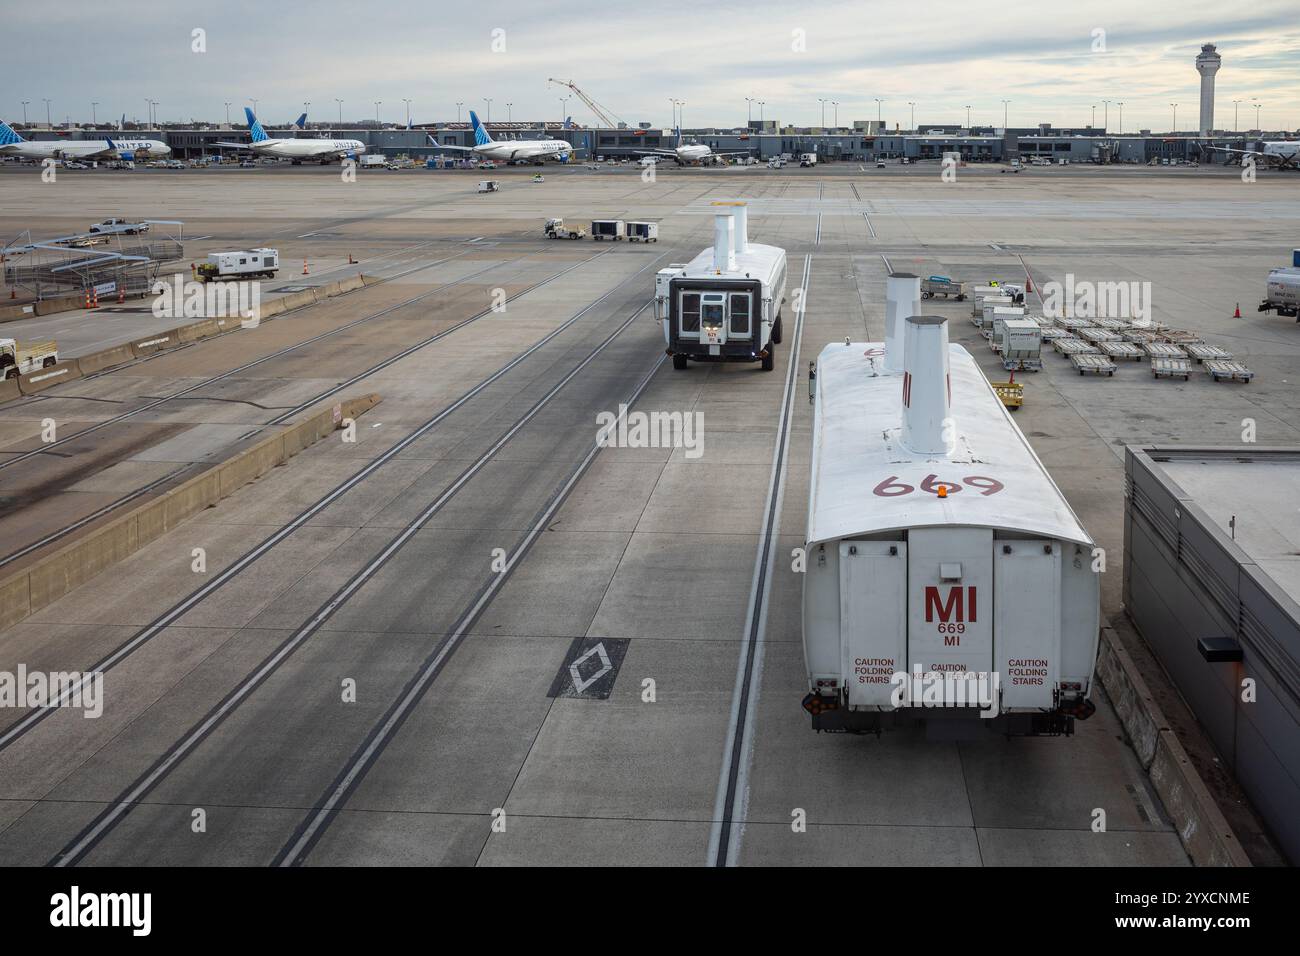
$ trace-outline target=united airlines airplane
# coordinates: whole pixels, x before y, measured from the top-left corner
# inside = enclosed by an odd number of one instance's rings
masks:
[[[151,139],[56,140],[38,141],[26,140],[4,122],[0,120],[0,155],[17,156],[29,159],[119,159],[129,161],[145,157],[154,158],[170,156],[171,150],[166,143]]]
[[[492,138],[472,109],[469,113],[476,143],[472,148],[439,144],[434,137],[429,136],[429,143],[436,148],[473,152],[481,158],[502,162],[529,162],[541,166],[547,158],[567,162],[574,148],[568,141],[555,139],[497,141]]]
[[[219,147],[251,150],[255,155],[291,159],[295,164],[307,159],[324,163],[343,158],[355,158],[366,151],[366,145],[359,140],[348,139],[294,138],[270,138],[250,108],[244,107],[251,135],[251,143],[218,142]]]

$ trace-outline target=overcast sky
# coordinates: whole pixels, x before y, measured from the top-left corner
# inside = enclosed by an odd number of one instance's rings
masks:
[[[300,113],[306,100],[313,120],[336,121],[341,97],[343,120],[379,116],[387,122],[404,121],[407,97],[416,123],[455,119],[457,100],[495,118],[536,119],[557,119],[565,91],[547,83],[548,76],[571,80],[623,121],[669,124],[671,98],[683,99],[686,126],[743,125],[748,97],[765,101],[764,117],[798,125],[819,124],[822,98],[839,102],[839,123],[876,118],[878,97],[888,126],[910,124],[908,101],[915,101],[918,124],[964,122],[969,103],[974,123],[1001,125],[1005,98],[1011,125],[1080,125],[1103,120],[1103,99],[1111,99],[1110,126],[1117,129],[1120,100],[1125,130],[1170,128],[1175,101],[1180,130],[1196,129],[1199,97],[1194,59],[1202,42],[1216,42],[1224,64],[1217,78],[1216,127],[1233,127],[1233,100],[1241,100],[1240,127],[1252,128],[1258,99],[1265,129],[1300,128],[1300,2],[1296,0],[1045,0],[1034,5],[1013,0],[815,0],[811,3],[719,0],[543,0],[480,0],[470,3],[346,0],[173,3],[10,0],[1,15],[6,52],[0,116],[21,119],[25,99],[29,118],[43,120],[48,97],[54,121],[90,119],[93,100],[99,117],[146,116],[146,98],[157,99],[159,119],[221,121],[227,101],[237,122],[254,97],[266,122],[284,122]],[[580,123],[596,122],[576,97],[564,108]],[[206,52],[192,52],[194,29],[206,30]]]

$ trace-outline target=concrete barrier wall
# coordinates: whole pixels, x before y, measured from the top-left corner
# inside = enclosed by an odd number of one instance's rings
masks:
[[[35,307],[35,303],[24,303],[26,304],[0,306],[0,323],[21,320],[30,318],[36,315]]]
[[[76,295],[58,298],[41,300],[33,304],[35,313],[39,316],[84,308],[85,300],[84,295]]]
[[[135,354],[130,344],[125,344],[80,357],[76,361],[83,376],[88,375],[106,368],[133,361]]]
[[[0,380],[0,402],[6,402],[18,398],[21,394],[17,378]]]
[[[74,361],[63,361],[37,371],[18,376],[19,387],[22,394],[33,394],[62,383],[83,377],[78,363]]]
[[[53,602],[245,484],[256,479],[340,426],[342,419],[357,417],[381,401],[376,393],[346,400],[270,435],[240,453],[92,531],[27,568],[0,579],[0,630],[7,629]]]
[[[1110,627],[1103,628],[1097,672],[1131,741],[1133,748],[1176,828],[1185,849],[1195,866],[1252,866],[1252,864],[1167,721],[1132,659]]]

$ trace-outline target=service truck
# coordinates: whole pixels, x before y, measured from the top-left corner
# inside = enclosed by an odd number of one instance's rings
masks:
[[[626,226],[626,237],[629,242],[641,241],[646,242],[658,242],[658,222],[644,221],[627,221]]]
[[[196,273],[198,280],[204,282],[232,279],[245,279],[274,276],[278,270],[278,250],[270,248],[258,248],[249,250],[209,253],[206,261],[198,266]]]
[[[53,341],[33,343],[20,343],[12,338],[0,338],[0,372],[5,380],[58,364],[57,344]]]
[[[963,301],[966,297],[966,283],[954,280],[946,276],[932,275],[921,282],[921,299],[928,299],[940,295],[947,297],[953,297],[958,301]]]
[[[1266,296],[1259,305],[1258,311],[1266,313],[1276,311],[1278,315],[1296,317],[1300,322],[1300,267],[1270,269],[1266,283]]]
[[[931,738],[964,739],[988,730],[1009,735],[1067,735],[1096,710],[1090,697],[1099,642],[1100,578],[1094,543],[973,358],[962,346],[949,343],[947,318],[919,314],[919,279],[895,274],[887,289],[885,342],[834,343],[823,348],[809,374],[813,413],[807,529],[804,549],[802,625],[807,684],[802,703],[816,731],[873,732],[919,722]]]
[[[817,155],[814,151],[813,153],[805,153],[800,155],[800,167],[812,167],[817,165]]]
[[[363,154],[357,161],[359,166],[364,169],[379,168],[386,168],[388,161],[384,154],[374,153],[376,154]]]
[[[562,238],[572,240],[581,239],[586,236],[586,232],[583,228],[575,226],[566,226],[563,218],[548,218],[544,226],[544,234],[547,238],[556,239]]]

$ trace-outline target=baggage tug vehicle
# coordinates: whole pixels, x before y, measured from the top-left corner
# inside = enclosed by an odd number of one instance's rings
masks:
[[[803,702],[817,731],[876,732],[914,720],[924,721],[931,737],[959,739],[988,730],[1014,735],[1067,735],[1096,709],[1088,698],[1098,649],[1100,608],[1094,544],[967,350],[948,341],[946,318],[919,315],[919,279],[896,274],[890,277],[886,343],[828,344],[809,373],[814,422],[802,615],[809,692]],[[976,685],[991,693],[976,699]]]
[[[686,265],[673,265],[656,273],[656,317],[662,323],[666,344],[676,370],[686,369],[689,362],[760,362],[763,371],[774,369],[774,346],[782,341],[781,319],[786,287],[786,254],[783,248],[752,243],[747,238],[747,206],[743,203],[713,203],[723,211],[715,216],[715,243]]]

